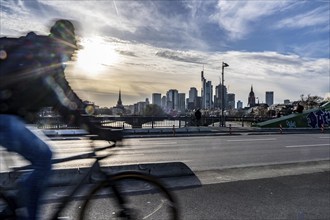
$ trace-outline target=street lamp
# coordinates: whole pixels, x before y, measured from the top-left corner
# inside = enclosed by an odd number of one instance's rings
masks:
[[[224,69],[225,67],[229,67],[229,65],[227,63],[223,62],[222,63],[222,114],[221,123],[221,127],[225,127],[225,122],[224,109],[225,105],[224,101],[225,103],[224,98]]]

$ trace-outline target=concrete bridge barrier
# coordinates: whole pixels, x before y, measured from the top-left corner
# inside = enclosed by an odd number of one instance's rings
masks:
[[[137,164],[118,166],[113,166],[101,167],[106,172],[112,174],[128,171],[135,171],[147,174],[149,174],[158,178],[166,178],[185,177],[190,178],[195,176],[194,172],[185,164],[181,162],[171,162],[167,163],[157,163]],[[83,176],[88,172],[89,168],[84,167],[80,168],[57,169],[53,170],[52,174],[49,180],[49,185],[54,187],[74,185],[80,182]],[[8,187],[14,187],[16,183],[22,175],[28,171],[21,171],[19,172],[8,172],[0,173],[0,185]],[[88,177],[84,184],[90,184],[95,182],[95,179],[98,179],[97,173],[93,173],[97,176]]]

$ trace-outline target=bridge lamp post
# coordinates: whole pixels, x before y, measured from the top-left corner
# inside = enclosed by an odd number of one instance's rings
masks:
[[[229,67],[229,65],[227,63],[223,62],[222,63],[222,112],[221,123],[221,127],[225,127],[225,120],[224,111],[225,105],[224,101],[225,103],[224,92],[224,69],[225,67]]]

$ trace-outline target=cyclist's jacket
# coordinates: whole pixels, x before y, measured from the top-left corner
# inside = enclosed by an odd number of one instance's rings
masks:
[[[53,107],[61,113],[68,120],[72,120],[77,124],[82,124],[76,120],[79,120],[79,115],[84,114],[84,104],[80,98],[74,93],[65,77],[63,59],[63,53],[57,52],[60,46],[58,41],[48,36],[40,36],[30,32],[27,36],[18,38],[0,38],[0,114],[12,114],[20,116],[30,121],[42,107]]]

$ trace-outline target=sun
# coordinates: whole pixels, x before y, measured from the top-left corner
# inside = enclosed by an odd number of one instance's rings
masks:
[[[76,63],[77,67],[85,72],[89,75],[96,75],[104,71],[110,66],[118,62],[119,58],[118,54],[115,50],[112,44],[105,41],[99,37],[92,38],[82,39],[80,43],[81,43],[82,49],[79,49],[76,56]]]

